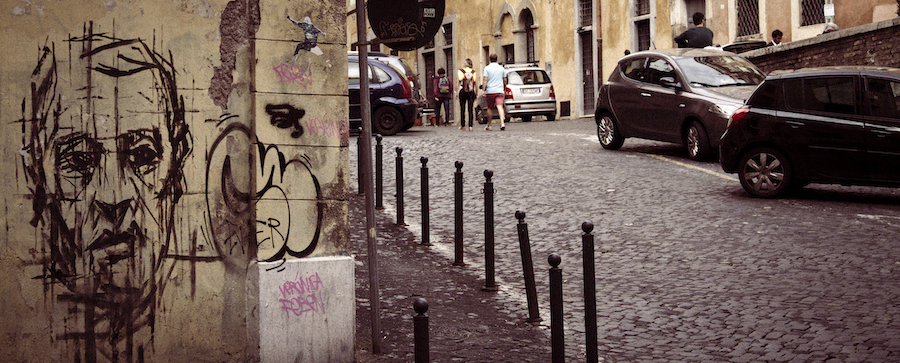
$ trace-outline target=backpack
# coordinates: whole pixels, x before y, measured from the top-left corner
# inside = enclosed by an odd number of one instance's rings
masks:
[[[444,77],[440,77],[438,81],[438,90],[441,95],[448,94],[450,93],[450,83],[449,79],[445,76]]]
[[[473,92],[474,90],[474,74],[468,70],[463,70],[464,76],[461,86],[462,86],[462,90],[466,92]]]

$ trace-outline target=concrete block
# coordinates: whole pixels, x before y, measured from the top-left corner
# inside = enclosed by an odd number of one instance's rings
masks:
[[[355,321],[355,291],[353,258],[349,256],[337,256],[286,260],[275,262],[262,262],[258,264],[259,280],[259,345],[261,362],[353,362],[354,356]]]

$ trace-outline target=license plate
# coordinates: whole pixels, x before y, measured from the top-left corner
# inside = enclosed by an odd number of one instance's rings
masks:
[[[526,89],[522,89],[522,93],[526,95],[533,95],[542,93],[540,88],[524,88]]]

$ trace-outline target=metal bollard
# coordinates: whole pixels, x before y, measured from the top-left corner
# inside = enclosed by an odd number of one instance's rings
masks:
[[[414,318],[414,343],[415,363],[426,363],[430,361],[429,353],[429,322],[428,318],[425,314],[429,307],[428,302],[423,298],[417,298],[413,305],[414,309],[417,314]]]
[[[429,189],[428,170],[427,166],[428,158],[422,156],[420,160],[422,164],[421,169],[421,199],[422,207],[422,245],[427,246],[431,246],[430,239],[430,232]]]
[[[550,295],[551,317],[551,337],[552,363],[564,363],[565,359],[564,349],[565,345],[563,326],[563,305],[562,282],[562,270],[558,267],[561,262],[561,257],[557,254],[553,253],[548,258],[548,263],[552,266],[549,271],[550,279]]]
[[[375,152],[375,208],[380,210],[384,209],[383,200],[383,154],[382,135],[378,134],[375,137],[376,141]]]
[[[523,221],[526,215],[525,212],[520,210],[515,212],[515,216],[518,220],[517,228],[520,246],[528,307],[529,316],[526,321],[530,323],[537,323],[543,320],[539,314],[539,308],[537,299],[536,284],[534,274],[533,263],[527,224]]]
[[[594,238],[591,233],[594,227],[591,222],[584,222],[581,227],[584,233],[582,237],[584,268],[583,274],[584,278],[585,316],[586,348],[587,363],[595,363],[599,361],[598,350],[598,337],[597,314],[596,289],[594,251]]]
[[[485,198],[485,285],[482,291],[498,291],[495,278],[494,236],[494,205],[493,201],[494,191],[491,179],[493,175],[493,171],[489,170],[485,170],[484,175],[486,179],[483,191]]]
[[[454,176],[455,196],[455,236],[454,240],[455,254],[454,266],[461,266],[466,264],[463,261],[463,178],[463,174],[461,170],[463,166],[463,162],[459,161],[455,162],[456,171]]]
[[[396,193],[397,215],[397,225],[405,225],[403,197],[404,190],[403,175],[403,160],[402,153],[403,149],[397,146],[395,150],[397,155],[395,160],[396,170]]]

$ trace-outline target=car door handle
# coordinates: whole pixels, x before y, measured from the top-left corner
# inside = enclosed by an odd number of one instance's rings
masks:
[[[874,129],[870,131],[875,134],[879,137],[884,137],[888,136],[892,134],[892,132],[885,130]]]
[[[651,97],[651,94],[649,93],[643,93],[642,91],[641,96],[646,97]]]
[[[786,121],[786,125],[787,124],[791,127],[797,129],[795,128],[799,128],[805,126],[805,123],[796,121]]]

